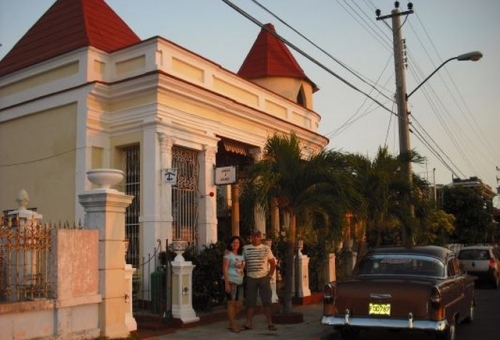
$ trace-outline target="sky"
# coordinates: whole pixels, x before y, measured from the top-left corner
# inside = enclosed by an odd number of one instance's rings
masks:
[[[397,107],[394,101],[395,83],[391,19],[378,21],[374,11],[379,8],[382,16],[389,15],[394,8],[394,1],[384,0],[172,0],[104,0],[142,39],[160,36],[208,59],[230,71],[237,73],[261,28],[230,6],[229,1],[262,24],[272,23],[278,33],[304,53],[289,47],[306,74],[320,89],[313,96],[314,110],[322,116],[318,132],[329,138],[329,149],[364,155],[373,159],[379,147],[386,145],[391,155],[399,154]],[[411,127],[410,146],[426,159],[422,165],[413,165],[413,171],[431,183],[449,184],[455,176],[464,179],[476,176],[496,190],[500,176],[500,122],[498,106],[500,91],[500,0],[413,0],[413,14],[401,17],[401,32],[405,40],[407,61],[406,74],[407,93],[413,91],[446,60],[471,51],[480,51],[484,57],[476,62],[455,60],[448,62],[411,95],[409,106]],[[0,59],[4,56],[50,6],[56,0],[0,0]],[[408,1],[400,1],[400,9],[406,12]]]

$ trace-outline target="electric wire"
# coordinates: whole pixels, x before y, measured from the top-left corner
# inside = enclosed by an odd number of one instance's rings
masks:
[[[456,83],[449,72],[445,70],[456,92],[461,100],[461,102],[466,109],[465,112],[469,115],[471,119],[474,124],[470,124],[469,120],[465,114],[464,115],[467,121],[468,125],[473,127],[472,131],[478,139],[480,139],[489,150],[499,158],[498,150],[495,149],[488,140],[484,137],[485,135],[481,129],[465,100],[461,92],[457,86]],[[439,59],[442,60],[436,47],[429,35],[426,29],[419,16],[417,15],[417,19],[431,44],[431,45]],[[452,93],[449,89],[446,82],[444,80],[443,82],[449,93],[455,98]],[[462,108],[457,101],[457,106],[463,114]],[[485,159],[489,159],[487,156]],[[482,149],[477,149],[480,151]]]
[[[262,23],[252,16],[228,0],[221,0],[226,4],[261,28],[266,30],[267,32],[271,34],[312,62],[345,84],[349,87],[358,92],[369,98],[376,103],[383,109],[393,114],[396,114],[385,106],[379,101],[354,85],[324,65],[296,46],[278,34],[266,28],[263,23]]]
[[[369,79],[362,76],[357,72],[348,66],[344,63],[333,56],[328,52],[315,43],[290,25],[266,7],[261,4],[256,0],[252,0],[255,4],[275,18],[302,38],[308,42],[341,66],[360,80],[371,87],[381,95],[388,99],[391,99],[387,96],[376,87],[372,84],[377,84],[377,82],[369,82],[364,78]]]

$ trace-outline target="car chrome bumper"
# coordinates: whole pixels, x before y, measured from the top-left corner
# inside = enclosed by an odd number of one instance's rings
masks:
[[[386,328],[409,329],[444,331],[448,324],[446,320],[439,321],[423,320],[414,320],[411,316],[407,319],[365,318],[367,317],[350,317],[348,314],[344,316],[323,316],[320,323],[324,325],[339,326],[366,327],[367,328]]]

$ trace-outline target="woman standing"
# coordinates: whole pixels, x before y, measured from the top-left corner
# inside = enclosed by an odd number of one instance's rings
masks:
[[[243,242],[239,236],[233,236],[229,241],[223,260],[222,269],[226,295],[227,299],[227,311],[229,322],[229,329],[236,333],[240,332],[240,327],[237,325],[236,320],[237,313],[243,308],[243,283],[245,262],[242,253]]]

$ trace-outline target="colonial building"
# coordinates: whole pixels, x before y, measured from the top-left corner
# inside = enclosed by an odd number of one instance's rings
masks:
[[[159,240],[182,238],[201,246],[217,240],[217,201],[210,192],[226,198],[230,186],[216,186],[214,179],[215,168],[226,166],[244,166],[261,158],[263,147],[268,137],[276,133],[296,133],[306,150],[316,151],[326,147],[328,140],[317,132],[321,116],[313,110],[313,94],[317,89],[314,83],[308,78],[286,46],[275,35],[274,27],[270,24],[263,27],[237,74],[158,35],[144,41],[102,0],[57,0],[20,40],[0,62],[0,206],[3,210],[17,207],[11,200],[23,188],[30,194],[30,207],[43,211],[45,221],[83,221],[83,208],[78,202],[79,195],[92,187],[85,174],[93,168],[116,168],[124,171],[125,179],[117,189],[135,197],[127,211],[126,232],[134,251],[135,261],[154,250]],[[176,183],[169,183],[165,176],[170,169],[176,171]]]

